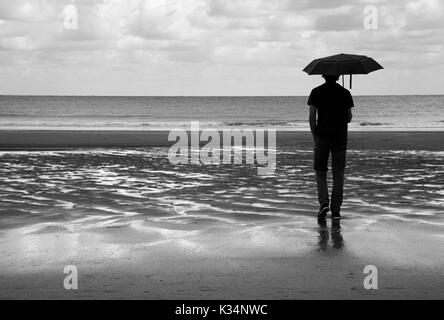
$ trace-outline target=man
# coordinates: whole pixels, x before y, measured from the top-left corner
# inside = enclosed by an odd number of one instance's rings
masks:
[[[322,85],[313,89],[307,103],[310,107],[310,113],[309,117],[310,127],[314,140],[314,169],[316,172],[316,177],[318,196],[320,207],[317,218],[324,219],[330,208],[333,219],[340,219],[340,209],[342,204],[343,196],[344,172],[346,160],[347,136],[348,124],[352,118],[351,108],[354,106],[352,97],[349,91],[336,83],[340,75],[322,75],[326,82]],[[330,203],[327,182],[328,159],[331,152],[332,158],[333,188]]]

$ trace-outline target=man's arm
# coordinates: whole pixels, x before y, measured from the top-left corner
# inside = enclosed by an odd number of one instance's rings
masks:
[[[309,118],[310,129],[314,139],[315,139],[316,135],[316,108],[314,105],[310,105],[310,109]]]
[[[347,102],[346,107],[348,107],[348,110],[347,123],[350,123],[352,119],[352,109],[354,106],[354,104],[352,96],[348,90],[347,91]]]

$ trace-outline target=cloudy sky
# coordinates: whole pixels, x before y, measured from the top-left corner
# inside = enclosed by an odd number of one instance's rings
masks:
[[[444,94],[444,0],[202,0],[0,0],[0,94],[173,95],[306,95],[313,86],[322,82],[319,76],[309,76],[301,71],[312,59],[342,52],[370,55],[386,68],[366,76],[355,76],[352,94]],[[369,13],[364,9],[370,5],[377,9],[377,29],[364,28],[364,22]],[[74,4],[77,11],[78,25],[71,19]]]

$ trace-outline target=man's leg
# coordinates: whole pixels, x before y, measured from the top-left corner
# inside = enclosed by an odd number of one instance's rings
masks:
[[[336,146],[332,147],[332,163],[333,183],[333,187],[331,201],[331,209],[332,213],[339,213],[342,204],[343,198],[344,173],[345,169],[346,159],[346,145]]]
[[[315,143],[314,154],[314,169],[316,172],[316,177],[318,196],[318,200],[322,208],[323,207],[328,207],[329,203],[329,199],[327,183],[328,159],[330,151],[330,147],[328,141],[325,139],[317,138]]]

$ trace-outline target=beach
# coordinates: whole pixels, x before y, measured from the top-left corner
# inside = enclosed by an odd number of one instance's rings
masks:
[[[258,176],[255,165],[173,165],[168,160],[167,131],[29,130],[5,130],[0,132],[0,205],[0,297],[10,299],[144,298],[149,299],[398,299],[444,299],[444,226],[443,209],[444,162],[443,131],[350,131],[349,136],[343,217],[339,223],[318,223],[315,217],[318,208],[312,163],[312,138],[307,131],[278,131],[277,136],[276,172],[269,176]],[[64,268],[67,264],[77,266],[79,275],[79,289],[64,290]],[[378,270],[378,290],[369,290],[364,287],[364,267],[373,264]]]

